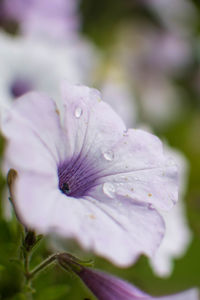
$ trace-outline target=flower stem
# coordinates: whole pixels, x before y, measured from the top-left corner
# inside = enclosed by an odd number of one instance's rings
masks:
[[[24,272],[27,282],[29,278],[29,263],[30,253],[26,251],[24,253]]]
[[[30,272],[29,271],[28,276],[29,280],[31,280],[39,273],[45,269],[49,266],[56,261],[59,254],[53,254],[37,266]]]

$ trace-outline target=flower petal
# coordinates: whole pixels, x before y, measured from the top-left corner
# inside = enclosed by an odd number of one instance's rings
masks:
[[[111,260],[115,263],[122,266],[130,265],[142,253],[152,256],[161,241],[164,231],[164,225],[162,219],[156,211],[142,205],[134,205],[129,199],[121,198],[110,205],[110,203],[104,204],[90,198],[77,199],[65,196],[62,192],[57,189],[57,178],[52,176],[40,176],[26,173],[20,173],[17,181],[15,193],[16,197],[16,203],[19,210],[19,215],[26,224],[42,233],[48,233],[54,231],[68,238],[75,238],[85,249],[94,251],[94,252]]]
[[[47,228],[51,231],[51,218],[53,214],[57,201],[61,193],[58,189],[58,178],[53,174],[40,175],[40,174],[32,172],[27,172],[19,171],[14,185],[13,199],[17,214],[23,224],[27,227],[35,230],[41,233],[47,232]]]
[[[30,227],[42,233],[58,232],[64,237],[77,239],[83,247],[107,258],[121,266],[129,266],[142,253],[152,256],[159,245],[164,233],[164,226],[162,218],[156,210],[158,208],[169,209],[176,200],[176,168],[173,163],[169,163],[163,153],[161,141],[154,136],[139,130],[126,130],[123,122],[110,106],[100,100],[100,94],[95,90],[80,86],[73,86],[63,85],[63,109],[58,116],[54,102],[47,97],[37,94],[31,93],[17,100],[8,116],[4,126],[4,133],[9,142],[8,152],[12,167],[17,166],[18,177],[14,193],[18,214],[26,226]],[[20,159],[13,154],[16,148],[20,154]],[[23,139],[18,132],[15,138],[16,127],[23,135]]]
[[[177,200],[178,188],[177,168],[174,162],[167,159],[163,152],[162,144],[158,138],[153,135],[140,130],[131,130],[126,131],[123,123],[116,113],[105,103],[100,101],[100,95],[97,91],[81,86],[72,87],[65,84],[63,87],[63,95],[65,102],[65,114],[64,119],[67,138],[69,142],[70,156],[76,157],[81,154],[84,158],[89,157],[90,164],[95,164],[96,168],[99,172],[100,183],[110,182],[114,185],[117,192],[122,195],[129,195],[135,200],[150,203],[159,209],[170,209]],[[102,199],[102,189],[100,189],[100,194],[98,194],[98,188],[94,189],[88,194],[95,198]]]
[[[103,156],[103,148],[109,147],[117,142],[125,129],[125,125],[119,116],[113,111],[109,105],[101,101],[100,94],[97,90],[89,88],[85,86],[72,86],[64,83],[62,87],[63,100],[65,113],[64,114],[64,123],[66,138],[68,141],[68,150],[70,147],[70,157],[79,155],[90,156],[91,162]]]
[[[12,168],[37,171],[44,173],[55,172],[57,162],[63,158],[65,146],[65,141],[58,116],[56,112],[56,107],[54,102],[46,96],[35,93],[30,93],[15,101],[10,111],[7,112],[7,115],[3,122],[2,127],[3,134],[4,134],[8,141],[8,145],[6,155]]]
[[[166,210],[170,209],[177,200],[178,196],[178,183],[177,168],[174,161],[166,157],[163,152],[162,145],[159,139],[153,135],[140,130],[136,130],[130,129],[120,140],[117,144],[108,150],[113,153],[114,157],[112,163],[107,162],[107,169],[104,164],[104,170],[100,181],[102,186],[97,187],[90,191],[90,195],[99,199],[102,199],[102,187],[106,182],[112,184],[116,194],[130,197],[139,202],[145,202],[151,204],[156,208]]]

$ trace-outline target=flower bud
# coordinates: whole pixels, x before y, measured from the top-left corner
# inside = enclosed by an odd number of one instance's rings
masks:
[[[61,266],[65,269],[72,271],[79,276],[84,283],[92,292],[98,300],[198,300],[198,292],[195,288],[178,294],[161,297],[153,297],[145,293],[137,288],[133,285],[121,279],[111,275],[105,273],[101,271],[91,269],[84,266],[80,264],[81,262],[76,258],[68,254],[63,253],[58,256],[58,261]]]

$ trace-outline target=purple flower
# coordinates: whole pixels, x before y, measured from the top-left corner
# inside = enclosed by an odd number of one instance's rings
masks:
[[[101,271],[91,269],[83,266],[79,264],[78,260],[71,256],[67,254],[62,254],[58,257],[58,261],[61,266],[66,269],[75,272],[81,279],[84,283],[92,292],[96,296],[98,300],[151,300],[198,300],[198,293],[197,289],[192,289],[178,294],[161,297],[153,297],[145,293],[137,288],[133,285],[121,279],[111,275],[105,273]]]
[[[53,100],[43,95],[35,93],[30,93],[16,100],[3,123],[3,133],[7,140],[6,163],[7,169],[12,168],[19,172],[15,185],[15,201],[18,214],[24,224],[42,233],[56,232],[64,237],[77,239],[83,247],[109,259],[116,264],[123,266],[128,265],[135,261],[141,253],[152,256],[158,247],[164,234],[164,226],[163,221],[157,210],[161,209],[169,210],[177,200],[177,172],[175,164],[164,155],[161,142],[157,137],[142,130],[126,129],[124,123],[108,104],[101,101],[99,92],[84,86],[73,86],[63,85],[63,93],[59,111]]]
[[[77,6],[77,0],[58,0],[54,1],[44,0],[4,0],[3,6],[3,10],[5,17],[12,19],[19,22],[21,31],[26,34],[30,35],[41,35],[54,37],[58,38],[62,38],[70,35],[76,31],[78,27]]]

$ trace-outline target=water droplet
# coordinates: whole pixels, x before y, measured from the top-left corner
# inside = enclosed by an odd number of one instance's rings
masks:
[[[114,159],[114,154],[112,150],[111,150],[104,152],[103,155],[106,160],[111,161]]]
[[[113,198],[114,195],[113,195],[115,192],[115,188],[113,184],[108,182],[106,183],[104,183],[103,186],[103,190],[105,194],[111,198]]]
[[[74,114],[76,118],[80,118],[83,112],[82,108],[80,107],[76,107]]]

